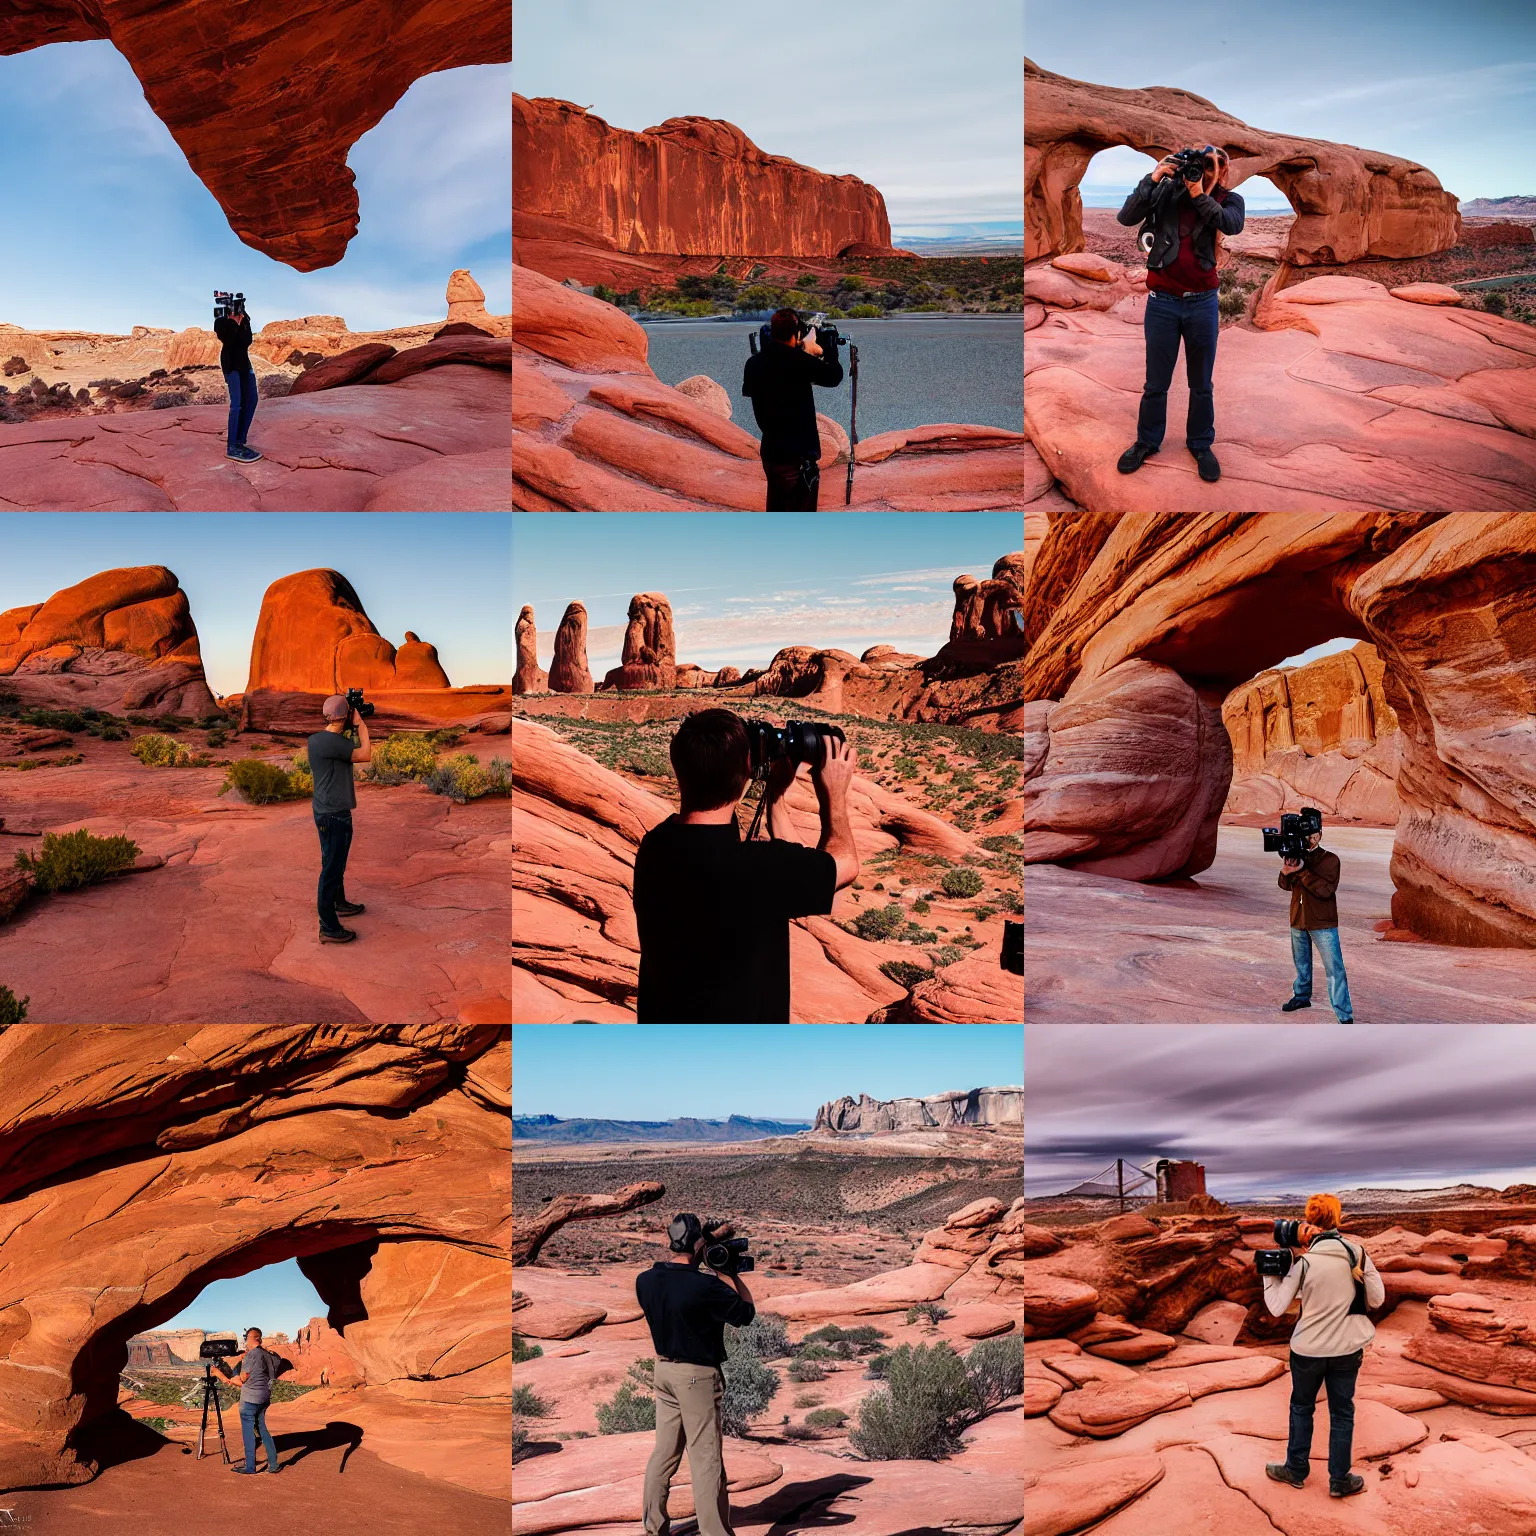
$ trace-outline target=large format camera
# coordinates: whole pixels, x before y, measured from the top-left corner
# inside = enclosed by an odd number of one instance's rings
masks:
[[[350,688],[346,695],[347,704],[352,712],[363,718],[371,718],[375,713],[376,705],[364,702],[364,694],[362,688]]]
[[[212,1338],[203,1340],[200,1346],[199,1353],[200,1358],[211,1359],[233,1356],[241,1352],[241,1347],[237,1340]]]
[[[707,1217],[703,1223],[703,1229],[707,1242],[702,1261],[717,1273],[730,1275],[755,1270],[755,1258],[748,1254],[749,1239],[734,1237],[734,1226],[729,1222]]]
[[[1317,808],[1305,807],[1299,813],[1283,813],[1280,828],[1264,827],[1263,832],[1264,852],[1279,853],[1283,859],[1293,862],[1303,862],[1307,850],[1307,839],[1313,834],[1320,834],[1322,830],[1322,814]]]
[[[781,728],[764,721],[749,719],[744,721],[749,745],[751,771],[754,778],[761,776],[774,761],[782,759],[795,764],[808,764],[814,766],[822,760],[825,742],[830,738],[846,741],[845,732],[838,726],[815,722],[790,720]]]
[[[232,318],[237,320],[245,314],[245,295],[240,292],[232,293],[215,289],[214,294],[214,319]]]

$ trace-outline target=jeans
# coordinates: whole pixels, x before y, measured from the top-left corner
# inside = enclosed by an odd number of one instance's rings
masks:
[[[274,1441],[266,1424],[266,1415],[268,1404],[247,1403],[242,1401],[240,1405],[240,1417],[245,1457],[245,1471],[253,1474],[256,1470],[256,1437],[258,1428],[267,1459],[267,1468],[269,1472],[277,1470],[277,1452]]]
[[[1290,929],[1293,959],[1296,971],[1294,994],[1299,999],[1310,999],[1312,988],[1312,946],[1315,942],[1321,956],[1328,983],[1329,1001],[1339,1021],[1352,1020],[1353,1013],[1338,928],[1309,929]]]
[[[1304,1478],[1309,1472],[1315,1404],[1320,1386],[1326,1385],[1330,1421],[1328,1460],[1329,1480],[1339,1482],[1348,1476],[1351,1468],[1355,1386],[1364,1351],[1345,1356],[1317,1357],[1290,1354],[1292,1385],[1289,1413],[1289,1437],[1286,1464],[1294,1477]]]
[[[779,463],[763,460],[763,466],[767,480],[766,511],[819,511],[819,468],[815,459],[799,463]]]
[[[1192,451],[1210,448],[1215,438],[1212,378],[1219,330],[1218,291],[1210,290],[1191,298],[1178,298],[1155,289],[1149,292],[1144,321],[1146,348],[1146,379],[1138,417],[1138,441],[1155,448],[1161,445],[1166,429],[1167,395],[1183,338],[1189,394],[1186,443]]]
[[[345,904],[344,879],[353,830],[350,811],[318,813],[314,818],[321,844],[321,868],[318,887],[318,909],[320,925],[324,931],[335,934],[340,926],[335,908],[338,901]]]
[[[228,448],[244,445],[256,410],[258,398],[258,384],[254,372],[248,369],[242,372],[225,372],[224,376],[229,393]]]

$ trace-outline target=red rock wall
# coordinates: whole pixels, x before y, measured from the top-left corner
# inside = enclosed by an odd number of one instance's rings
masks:
[[[856,177],[829,175],[759,149],[734,124],[697,117],[673,118],[640,134],[621,130],[570,102],[513,95],[513,198],[515,235],[625,251],[673,254],[831,256],[857,241],[887,250],[891,243],[889,220],[881,192]]]

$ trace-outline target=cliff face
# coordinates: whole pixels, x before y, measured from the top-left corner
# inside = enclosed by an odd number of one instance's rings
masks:
[[[814,1129],[838,1132],[865,1132],[933,1128],[1023,1126],[1023,1089],[1019,1087],[992,1087],[944,1093],[921,1098],[911,1097],[879,1102],[863,1094],[856,1100],[846,1095],[819,1108]]]
[[[882,193],[854,175],[830,176],[781,156],[765,154],[731,123],[698,117],[674,118],[638,134],[616,128],[571,103],[547,98],[530,99],[513,94],[513,195],[515,234],[526,238],[565,241],[620,251],[672,254],[833,256],[856,242],[889,250],[891,231]]]

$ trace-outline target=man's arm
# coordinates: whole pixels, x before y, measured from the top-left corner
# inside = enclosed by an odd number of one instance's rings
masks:
[[[1365,1298],[1368,1308],[1378,1308],[1384,1304],[1386,1294],[1383,1280],[1368,1252],[1363,1257],[1363,1271],[1365,1287]]]
[[[1285,1312],[1294,1300],[1301,1284],[1304,1261],[1298,1261],[1292,1268],[1289,1274],[1283,1277],[1263,1276],[1263,1291],[1266,1307],[1273,1316],[1279,1317]]]
[[[1341,871],[1339,861],[1335,855],[1328,859],[1319,861],[1316,867],[1304,867],[1296,877],[1310,893],[1321,899],[1334,897],[1340,878]]]
[[[1156,171],[1143,177],[1124,202],[1117,216],[1117,222],[1128,226],[1142,223],[1151,211],[1156,194],[1155,189],[1165,171],[1166,161],[1160,163]]]
[[[357,721],[359,732],[359,746],[352,751],[351,762],[355,764],[370,762],[372,756],[371,741],[366,720],[359,715]]]
[[[834,856],[837,875],[835,889],[840,890],[852,884],[859,872],[860,860],[852,831],[847,802],[847,797],[854,771],[854,761],[847,743],[829,735],[825,742],[823,760],[814,768],[812,776],[818,799],[821,821],[821,835],[818,847]]]
[[[770,769],[764,792],[767,797],[766,819],[770,838],[808,846],[796,827],[785,801],[785,796],[797,773],[800,765],[778,760]]]
[[[745,1281],[739,1273],[735,1275],[716,1275],[721,1281],[736,1291],[741,1300],[755,1313],[755,1302]],[[744,1322],[735,1326],[745,1326]]]

